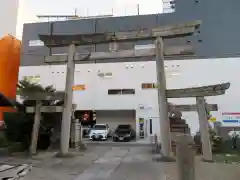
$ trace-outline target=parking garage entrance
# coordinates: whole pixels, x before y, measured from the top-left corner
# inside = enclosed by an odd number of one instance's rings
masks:
[[[88,135],[89,131],[89,129],[93,127],[96,124],[108,124],[111,130],[113,130],[119,125],[126,124],[130,124],[135,131],[136,131],[136,111],[134,110],[79,110],[75,111],[75,117],[80,120],[83,127],[83,135],[84,137]]]
[[[99,124],[108,124],[110,128],[111,129],[115,129],[118,125],[123,124],[130,124],[136,132],[136,111],[134,110],[97,110],[96,113],[96,123]]]

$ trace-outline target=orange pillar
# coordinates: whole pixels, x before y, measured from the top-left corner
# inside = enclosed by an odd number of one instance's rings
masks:
[[[7,97],[12,99],[16,99],[16,93],[17,89],[18,77],[20,62],[20,52],[21,42],[9,34],[8,36],[6,36],[0,40],[0,92],[4,94]],[[0,107],[0,122],[3,121],[3,112],[11,111],[14,109],[7,107]]]

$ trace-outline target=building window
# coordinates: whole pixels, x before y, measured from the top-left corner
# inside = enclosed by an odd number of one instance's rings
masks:
[[[124,95],[131,94],[135,94],[135,89],[109,89],[108,91],[108,95]]]
[[[44,46],[44,42],[40,40],[30,40],[29,42],[29,46],[32,47]]]
[[[135,89],[122,89],[122,94],[135,94]]]
[[[109,95],[115,95],[122,94],[121,91],[123,90],[119,89],[109,89],[108,92]]]
[[[156,84],[154,83],[142,83],[142,89],[152,89],[157,88]]]

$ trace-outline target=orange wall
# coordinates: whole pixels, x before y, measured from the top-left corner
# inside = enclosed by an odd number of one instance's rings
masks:
[[[6,36],[0,40],[0,92],[2,93],[7,97],[14,99],[16,98],[16,93],[18,80],[18,76],[20,63],[20,52],[21,42],[12,36],[8,35],[10,36]],[[3,112],[10,111],[14,110],[13,109],[8,107],[0,107],[0,121],[4,120],[3,119]]]

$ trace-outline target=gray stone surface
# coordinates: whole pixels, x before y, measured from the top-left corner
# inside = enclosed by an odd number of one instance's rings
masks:
[[[56,158],[55,156],[56,152],[48,152],[40,153],[31,159],[25,156],[0,157],[1,163],[10,164],[33,163],[33,169],[31,173],[29,173],[25,180],[149,180],[147,179],[156,180],[177,180],[177,168],[176,163],[165,163],[152,161],[153,155],[151,152],[151,148],[146,146],[140,147],[141,146],[136,147],[130,146],[131,147],[117,146],[113,147],[107,146],[99,146],[91,146],[84,152],[72,152],[73,156],[66,158]],[[240,176],[239,170],[240,166],[239,164],[225,164],[207,163],[201,162],[197,157],[196,162],[196,180],[237,180]]]

